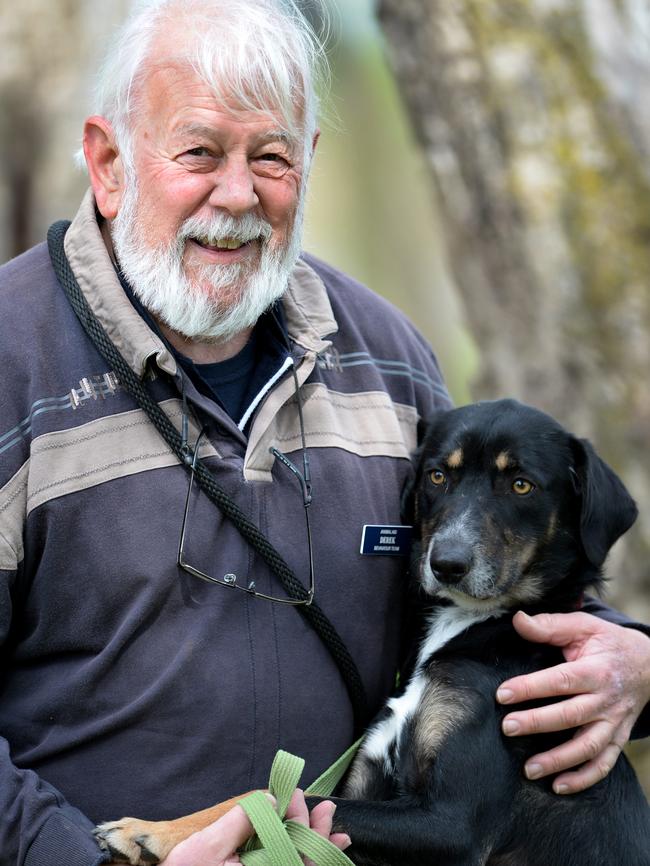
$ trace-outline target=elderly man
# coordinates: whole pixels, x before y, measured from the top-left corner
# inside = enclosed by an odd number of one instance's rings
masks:
[[[186,813],[266,782],[273,753],[281,746],[305,757],[312,778],[349,745],[354,731],[390,692],[401,651],[404,598],[402,557],[369,555],[360,545],[364,526],[395,526],[419,419],[450,403],[428,345],[398,311],[344,275],[300,252],[302,212],[309,168],[318,137],[313,76],[321,51],[292,3],[273,0],[157,0],[127,22],[102,72],[96,113],[84,125],[84,150],[92,187],[53,258],[70,270],[82,298],[134,375],[181,436],[178,455],[156,429],[144,404],[90,339],[70,305],[43,244],[3,267],[0,315],[3,378],[0,441],[0,628],[4,661],[1,685],[0,865],[90,866],[104,859],[90,833],[93,823],[127,813],[158,820]],[[603,610],[604,619],[581,613],[520,622],[525,636],[565,646],[566,666],[504,685],[499,699],[577,695],[548,708],[507,716],[508,733],[584,726],[570,743],[529,763],[531,777],[583,766],[556,779],[557,790],[579,790],[608,772],[649,696],[650,641],[642,631],[609,623],[621,616]],[[169,856],[170,866],[224,862],[249,831],[244,817],[235,815]],[[200,466],[226,496],[217,503],[197,480]],[[310,819],[326,835],[331,816],[325,805]],[[250,538],[259,529],[280,556]],[[295,813],[308,822],[304,801],[296,801]]]

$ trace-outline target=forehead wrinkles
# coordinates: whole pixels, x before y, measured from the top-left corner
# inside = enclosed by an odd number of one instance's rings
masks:
[[[267,135],[286,144],[299,145],[303,137],[302,111],[296,107],[295,117],[288,118],[280,105],[276,105],[272,99],[265,105],[244,102],[225,87],[217,89],[198,72],[187,58],[168,57],[163,60],[148,61],[144,64],[139,78],[134,82],[132,96],[133,107],[131,117],[135,127],[142,126],[144,121],[166,128],[172,127],[191,126],[192,122],[190,118],[183,123],[183,118],[193,112],[207,112],[232,119],[243,125],[272,124],[273,128]],[[203,126],[205,132],[211,128],[211,124],[197,122],[197,128]]]
[[[133,130],[142,130],[145,137],[149,138],[152,130],[155,134],[168,134],[184,115],[192,111],[210,111],[216,107],[216,102],[203,83],[187,69],[172,63],[155,62],[144,64],[139,80],[134,84],[132,98],[131,122]]]

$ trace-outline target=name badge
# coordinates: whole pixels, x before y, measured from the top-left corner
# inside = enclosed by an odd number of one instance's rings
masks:
[[[361,555],[381,555],[404,556],[409,554],[411,546],[412,532],[412,526],[405,526],[363,525],[360,551]]]

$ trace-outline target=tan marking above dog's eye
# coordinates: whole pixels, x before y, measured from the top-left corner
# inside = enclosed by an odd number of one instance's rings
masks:
[[[504,452],[500,452],[495,461],[495,465],[500,471],[504,471],[506,469],[510,466],[510,457],[507,451],[502,451]]]
[[[458,468],[462,465],[463,461],[463,450],[460,448],[456,448],[446,459],[447,465],[451,468]]]
[[[439,486],[443,485],[446,481],[446,475],[440,470],[436,469],[430,472],[430,479],[434,485]]]
[[[518,478],[513,481],[512,488],[513,492],[519,495],[527,495],[534,489],[534,485],[529,481],[523,478]]]

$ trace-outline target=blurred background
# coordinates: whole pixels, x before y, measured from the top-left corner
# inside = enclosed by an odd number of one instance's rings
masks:
[[[640,506],[641,518],[610,555],[607,599],[637,619],[650,623],[650,104],[650,0],[376,0],[330,0],[329,6],[332,82],[324,106],[322,132],[312,178],[304,247],[370,285],[406,311],[433,344],[456,402],[513,395],[550,412],[580,436],[588,437],[624,480]],[[73,217],[87,180],[73,163],[97,65],[108,37],[131,5],[126,0],[0,0],[0,262],[42,240],[52,220]],[[650,749],[642,743],[630,746],[631,755],[650,793]],[[317,0],[302,0],[307,12],[320,20]]]

